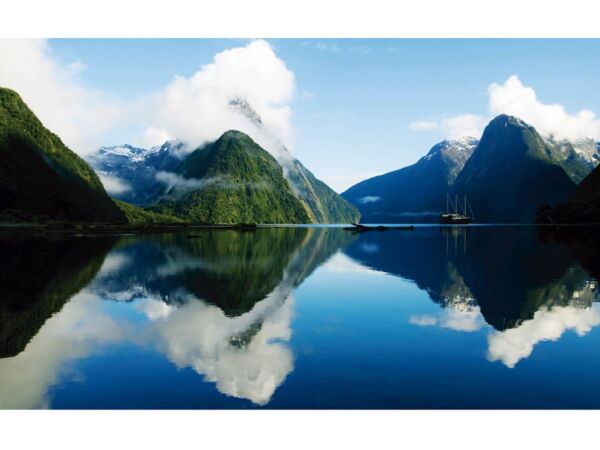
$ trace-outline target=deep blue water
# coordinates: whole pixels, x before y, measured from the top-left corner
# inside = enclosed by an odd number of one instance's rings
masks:
[[[600,408],[600,307],[596,277],[600,274],[600,234],[592,229],[537,229],[533,227],[419,227],[413,231],[394,230],[356,233],[338,228],[301,228],[265,228],[256,231],[204,230],[191,240],[184,233],[149,236],[53,237],[13,234],[0,234],[0,250],[5,257],[0,264],[0,408],[293,408]]]

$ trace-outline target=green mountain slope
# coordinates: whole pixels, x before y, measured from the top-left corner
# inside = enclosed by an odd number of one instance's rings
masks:
[[[334,191],[326,184],[317,178],[299,161],[296,158],[288,169],[287,176],[297,196],[304,204],[310,216],[312,222],[321,223],[351,223],[360,221],[360,213],[358,209],[348,201]]]
[[[65,146],[58,137],[45,128],[16,92],[0,87],[0,217],[5,220],[66,220],[96,222],[125,222],[124,215],[107,195],[98,177],[85,161]]]
[[[238,112],[254,126],[260,134],[268,136],[270,141],[278,147],[280,162],[284,167],[285,175],[292,187],[294,193],[304,205],[312,222],[321,223],[342,223],[359,222],[360,214],[357,209],[323,182],[315,177],[299,160],[295,159],[281,140],[269,130],[258,113],[254,110],[249,102],[243,98],[233,98],[228,105],[234,110]]]
[[[177,177],[167,193],[170,199],[164,200],[152,209],[158,212],[173,215],[195,223],[310,223],[310,217],[301,202],[295,196],[277,160],[257,144],[248,136],[238,131],[228,131],[213,143],[197,149],[188,156],[175,171]]]
[[[161,224],[165,225],[182,224],[186,223],[182,219],[169,215],[157,213],[125,202],[117,199],[113,199],[116,205],[122,210],[126,217],[128,223],[132,225],[156,225]]]
[[[575,184],[560,165],[552,158],[542,138],[533,127],[512,116],[500,115],[488,124],[478,145],[455,182],[455,190],[460,195],[467,195],[475,215],[475,219],[480,222],[508,222],[531,223],[540,204],[564,201],[575,188]]]

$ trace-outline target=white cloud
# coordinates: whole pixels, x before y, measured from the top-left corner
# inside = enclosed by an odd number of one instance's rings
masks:
[[[443,119],[441,122],[441,128],[443,129],[446,136],[451,139],[455,139],[467,136],[479,138],[480,137],[488,120],[478,115],[466,114]]]
[[[273,143],[271,137],[267,136],[242,114],[229,105],[230,100],[245,99],[261,118],[265,128],[284,142],[290,148],[292,139],[291,110],[290,104],[295,93],[295,84],[294,75],[275,53],[269,43],[263,40],[255,40],[245,46],[226,50],[216,55],[212,63],[204,65],[190,77],[179,76],[153,99],[152,109],[155,113],[149,126],[144,133],[144,138],[157,141],[143,143],[147,145],[157,145],[166,137],[174,137],[189,144],[193,148],[207,141],[214,141],[224,132],[230,129],[237,129],[248,134],[262,146],[275,154],[281,150]]]
[[[490,113],[494,115],[503,114],[513,115],[531,124],[543,135],[552,135],[559,139],[577,140],[587,138],[600,139],[600,120],[592,110],[582,110],[573,114],[568,113],[564,107],[558,103],[552,104],[544,103],[539,100],[533,88],[524,85],[516,75],[512,75],[502,84],[493,83],[488,87]]]
[[[123,328],[104,312],[99,298],[87,291],[82,291],[66,304],[60,312],[49,318],[37,334],[20,354],[15,357],[0,359],[0,409],[22,409],[47,408],[50,404],[48,397],[48,389],[66,375],[67,361],[86,357],[99,350],[106,344],[120,340],[122,336]]]
[[[460,309],[452,308],[444,309],[439,315],[413,315],[409,317],[409,323],[419,326],[437,326],[463,332],[472,332],[477,331],[484,326],[484,321],[478,306],[465,309]]]
[[[241,316],[232,318],[226,316],[221,309],[193,298],[181,306],[167,311],[161,306],[143,308],[154,322],[148,330],[160,351],[164,352],[168,359],[178,367],[191,367],[198,373],[203,375],[207,381],[215,383],[218,390],[227,395],[239,398],[245,398],[259,405],[267,404],[274,392],[293,369],[293,355],[290,349],[281,342],[290,340],[292,332],[290,326],[293,315],[293,300],[289,297],[282,302],[276,291],[271,296],[259,303],[249,312]],[[241,336],[256,324],[260,324],[260,328],[247,344],[240,347],[232,345],[232,339]]]
[[[365,196],[358,199],[358,202],[362,204],[372,203],[376,202],[381,201],[381,197],[377,196]]]
[[[535,91],[532,87],[524,85],[517,75],[512,75],[502,84],[493,83],[488,86],[488,115],[479,115],[469,114],[453,116],[436,121],[414,121],[409,124],[409,129],[416,131],[424,131],[441,129],[446,137],[453,139],[465,136],[480,137],[486,124],[494,117],[501,114],[513,115],[534,126],[543,136],[576,141],[588,138],[600,139],[600,120],[593,111],[585,109],[573,114],[569,113],[563,105],[544,103],[538,99]]]
[[[409,318],[409,323],[414,325],[421,326],[436,326],[438,323],[438,318],[432,315],[411,315]]]
[[[464,311],[453,310],[453,309],[445,310],[447,311],[441,322],[442,327],[451,329],[456,331],[471,332],[477,331],[483,327],[484,323],[479,307],[475,307],[471,309]]]
[[[227,179],[223,176],[218,176],[200,179],[190,178],[185,178],[172,172],[167,172],[161,171],[156,174],[156,179],[166,185],[166,191],[168,192],[174,187],[181,193],[188,191],[202,189],[209,186],[213,186],[222,183]]]
[[[386,275],[386,273],[372,269],[361,264],[340,251],[338,251],[322,266],[322,270],[335,273],[361,273],[373,275]]]
[[[119,271],[131,263],[131,258],[124,253],[120,252],[112,252],[106,256],[101,267],[97,276],[97,278],[101,278]]]
[[[167,196],[176,198],[190,191],[196,191],[211,188],[217,188],[221,190],[232,190],[239,189],[243,187],[250,187],[254,189],[272,189],[272,186],[266,182],[240,182],[229,176],[217,176],[199,179],[182,177],[174,173],[161,171],[156,174],[156,179],[166,185]]]
[[[445,118],[438,121],[414,121],[409,124],[409,129],[413,131],[428,131],[440,129],[447,139],[456,139],[467,136],[474,137],[480,137],[488,120],[487,118],[478,115],[468,114],[464,114]]]
[[[134,306],[150,320],[140,322],[127,315],[116,320],[105,311],[101,297],[87,290],[82,291],[66,304],[60,312],[49,318],[25,349],[16,356],[0,360],[0,409],[26,409],[50,407],[49,389],[69,376],[78,375],[69,370],[68,361],[85,358],[103,350],[107,344],[125,342],[143,346],[151,346],[166,356],[176,367],[190,367],[216,385],[218,390],[227,395],[248,399],[260,405],[266,404],[279,386],[293,369],[293,352],[283,343],[291,338],[291,321],[294,315],[293,300],[289,295],[289,287],[278,287],[264,300],[256,304],[252,310],[241,316],[230,318],[221,309],[190,296],[179,306],[168,305],[155,297],[137,301]],[[232,337],[242,335],[257,322],[261,327],[244,347],[237,347],[231,343]]]
[[[600,324],[600,308],[594,304],[591,308],[583,309],[570,306],[539,310],[534,315],[533,319],[524,322],[516,328],[490,334],[488,338],[488,360],[493,361],[500,361],[509,368],[513,368],[521,359],[529,357],[537,344],[542,341],[557,341],[567,330],[573,330],[580,336],[587,334],[592,328]]]
[[[102,172],[98,172],[98,175],[104,187],[109,194],[117,194],[125,192],[131,189],[131,186],[123,180],[115,176],[107,174]]]
[[[152,321],[160,320],[161,319],[165,319],[178,309],[174,305],[170,305],[159,299],[150,298],[146,298],[141,300],[134,305],[134,307],[143,313]]]
[[[46,41],[42,40],[1,40],[0,42],[0,86],[7,87],[19,93],[23,99],[46,127],[59,136],[67,146],[81,155],[86,155],[96,150],[111,129],[124,120],[123,108],[105,92],[89,89],[78,80],[77,75],[86,68],[80,61],[62,62],[52,54]]]
[[[0,85],[17,91],[46,127],[58,135],[74,151],[83,156],[89,155],[100,146],[109,144],[116,131],[143,129],[142,133],[129,137],[131,143],[146,147],[163,144],[166,140],[178,139],[188,144],[191,149],[205,142],[214,140],[229,129],[237,129],[248,134],[257,142],[276,156],[282,152],[281,140],[288,148],[292,147],[293,133],[291,122],[292,110],[290,104],[296,93],[294,75],[265,40],[255,40],[242,47],[233,48],[216,54],[212,62],[203,66],[190,77],[178,76],[166,87],[153,95],[120,101],[105,92],[85,87],[78,75],[87,68],[81,61],[63,61],[54,54],[45,40],[0,40]],[[242,114],[229,106],[229,100],[244,98],[260,116],[268,133],[258,127]],[[309,100],[312,96],[308,91],[300,98]]]
[[[371,254],[377,253],[381,250],[380,249],[378,245],[374,243],[367,243],[365,242],[360,245],[361,250],[366,253]]]

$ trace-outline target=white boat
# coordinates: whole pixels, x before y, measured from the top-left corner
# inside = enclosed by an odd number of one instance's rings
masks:
[[[440,217],[440,224],[466,224],[471,223],[473,216],[474,216],[470,205],[466,196],[465,195],[463,205],[460,204],[460,200],[456,194],[454,202],[447,193],[446,204],[446,213],[442,213]],[[467,215],[467,207],[471,214],[472,215]],[[459,212],[461,208],[463,212]]]

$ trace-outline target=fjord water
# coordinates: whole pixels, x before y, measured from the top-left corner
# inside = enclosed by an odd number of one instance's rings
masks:
[[[393,230],[358,233],[333,227],[261,228],[255,231],[213,230],[195,231],[191,239],[184,233],[143,236],[50,236],[7,233],[0,235],[0,290],[0,408],[600,408],[600,311],[596,278],[600,273],[600,241],[595,231],[540,229],[532,227],[419,227],[413,231]]]

